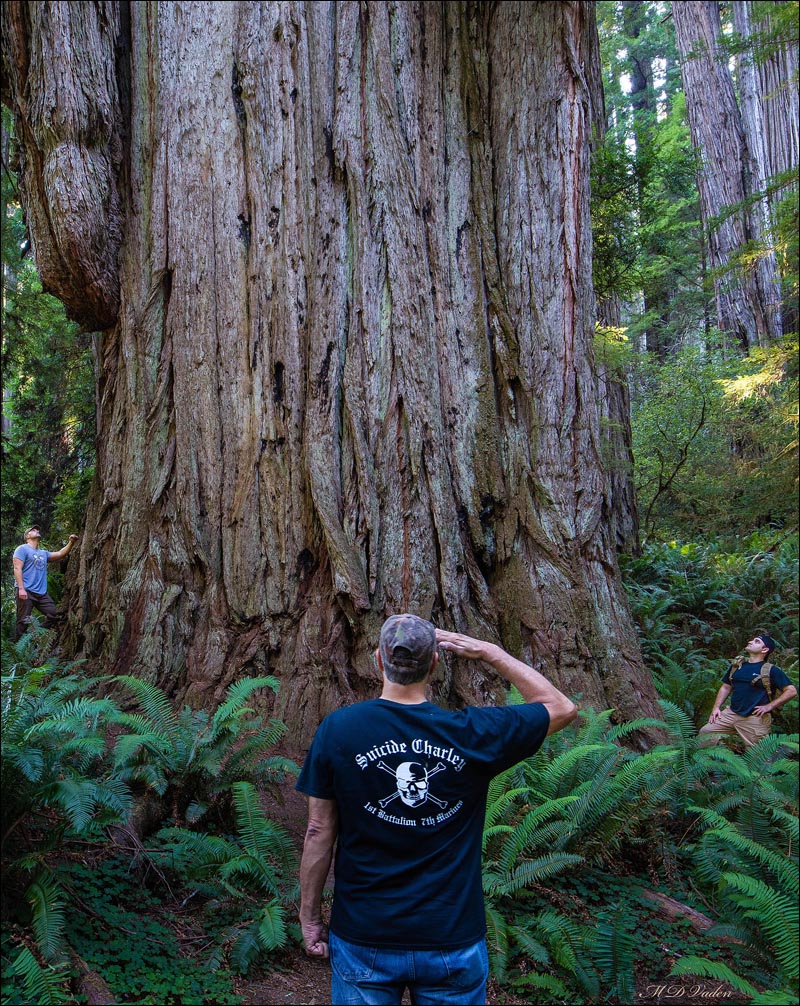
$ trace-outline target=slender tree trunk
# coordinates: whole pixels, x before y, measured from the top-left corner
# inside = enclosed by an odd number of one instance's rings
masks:
[[[630,396],[627,370],[615,363],[611,353],[602,353],[597,356],[596,364],[603,458],[608,480],[608,494],[610,501],[609,519],[611,527],[611,536],[618,552],[637,555],[641,552],[639,537],[639,521],[634,478]],[[598,142],[602,142],[607,128],[607,119],[601,78],[598,74],[597,80],[590,83],[591,105],[593,113],[593,124]],[[622,311],[619,297],[613,293],[597,303],[597,321],[602,327],[622,329]]]
[[[748,147],[725,53],[718,45],[720,26],[717,0],[674,0],[672,7],[692,140],[700,156],[698,185],[708,237],[710,265],[714,278],[719,329],[734,336],[745,348],[766,343],[780,336],[780,291],[774,256],[752,253],[755,246],[763,246],[765,239],[763,214],[759,204],[757,162]]]
[[[740,54],[738,61],[739,95],[744,136],[751,163],[753,200],[751,211],[761,234],[763,246],[756,262],[758,287],[778,301],[774,307],[776,318],[776,334],[781,335],[780,296],[779,275],[774,248],[774,236],[769,201],[767,196],[769,172],[766,144],[765,129],[759,78],[756,67],[756,58],[752,48],[752,0],[736,0],[732,5],[735,29],[744,41],[751,41],[751,49]]]
[[[585,3],[173,3],[124,5],[15,5],[4,47],[25,139],[26,191],[45,281],[76,313],[92,262],[81,244],[105,228],[116,285],[99,285],[91,322],[103,327],[97,483],[88,514],[68,639],[107,671],[134,671],[195,702],[216,700],[230,680],[265,667],[282,677],[278,711],[306,739],[325,711],[376,690],[372,653],[383,616],[403,608],[499,641],[587,700],[630,716],[655,709],[614,555],[592,354],[593,310],[588,192],[590,84],[596,57],[592,6]],[[80,175],[65,187],[69,201],[84,200],[89,227],[54,214],[49,167],[55,148],[42,124],[48,116],[66,124],[63,142],[104,172],[93,202]],[[472,666],[446,663],[437,696],[452,703],[482,697],[495,686]],[[56,258],[55,250],[72,242],[80,248],[72,273]],[[22,96],[42,92],[53,98],[28,107]]]
[[[798,103],[798,46],[796,32],[794,38],[785,40],[773,46],[770,52],[756,62],[763,115],[763,135],[766,160],[766,174],[768,178],[773,178],[786,172],[797,171],[800,148],[800,107]],[[763,32],[769,32],[773,25],[773,20],[768,13],[758,25]],[[774,11],[785,6],[786,0],[774,0],[771,6]]]
[[[800,153],[800,107],[798,103],[798,47],[796,30],[793,38],[770,42],[768,50],[755,61],[762,118],[763,142],[765,161],[765,175],[770,185],[768,197],[774,220],[778,210],[778,202],[797,194],[798,157]],[[798,331],[798,307],[796,294],[783,300],[782,327],[784,333]],[[769,38],[775,27],[773,16],[769,12],[755,26]],[[777,13],[787,0],[776,0],[767,9]]]

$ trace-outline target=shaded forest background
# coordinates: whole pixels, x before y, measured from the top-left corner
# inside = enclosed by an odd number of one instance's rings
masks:
[[[596,9],[605,111],[591,150],[591,207],[597,324],[593,347],[606,471],[619,504],[613,530],[644,663],[660,700],[654,716],[620,725],[610,711],[585,711],[579,725],[549,743],[538,758],[498,779],[492,793],[485,837],[485,870],[495,1001],[632,1001],[653,977],[724,982],[736,1002],[785,1003],[797,994],[797,708],[784,707],[771,740],[745,757],[727,750],[697,751],[693,734],[706,717],[728,659],[754,629],[769,628],[780,642],[779,663],[797,682],[798,223],[797,96],[798,3],[601,2]],[[19,793],[3,810],[3,871],[14,897],[4,897],[4,1002],[245,1002],[238,977],[292,962],[295,863],[290,839],[263,814],[292,773],[280,724],[245,710],[251,697],[279,689],[272,678],[239,681],[215,711],[175,710],[159,689],[126,676],[114,700],[95,697],[95,682],[61,660],[52,638],[36,632],[13,648],[11,554],[29,523],[40,523],[51,549],[82,528],[94,477],[103,335],[68,320],[62,303],[42,289],[19,197],[19,154],[13,114],[4,104],[2,143],[3,378],[2,587],[4,650],[4,791]],[[721,159],[703,145],[725,100],[737,143]],[[131,930],[170,948],[158,966],[147,952],[130,951]],[[719,32],[710,70],[698,36],[717,16]],[[50,573],[53,597],[67,596],[76,570]],[[108,731],[132,738],[102,756]],[[728,189],[730,171],[746,188]]]

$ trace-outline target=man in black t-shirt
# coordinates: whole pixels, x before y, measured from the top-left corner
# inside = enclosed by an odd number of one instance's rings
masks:
[[[766,633],[759,633],[745,647],[746,659],[730,665],[724,677],[708,721],[699,731],[701,747],[718,743],[724,735],[738,735],[749,748],[770,733],[771,712],[795,696],[798,692],[783,670],[773,665],[769,666],[767,682],[764,672],[764,665],[776,645],[774,639]],[[720,709],[730,694],[730,706],[724,710]]]
[[[575,705],[539,673],[492,643],[440,630],[416,615],[391,616],[383,625],[376,659],[383,676],[382,697],[337,710],[320,723],[296,787],[309,796],[309,820],[300,871],[301,893],[300,920],[307,954],[332,959],[332,1003],[400,1003],[406,986],[416,1004],[484,1003],[488,964],[481,873],[481,844],[488,784],[495,775],[536,752],[547,735],[565,727],[578,714]],[[426,689],[438,661],[437,645],[463,658],[485,661],[522,693],[524,705],[447,711],[427,701]],[[334,899],[329,934],[321,915],[321,898],[336,845]]]

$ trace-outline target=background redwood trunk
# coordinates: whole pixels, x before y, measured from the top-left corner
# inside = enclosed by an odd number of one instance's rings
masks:
[[[233,678],[267,667],[282,678],[278,710],[305,740],[325,711],[376,691],[372,653],[385,614],[408,608],[445,625],[495,638],[589,702],[631,715],[653,713],[655,694],[641,656],[615,557],[592,352],[593,312],[588,184],[592,81],[598,76],[593,10],[588,3],[174,3],[122,5],[14,4],[4,45],[24,147],[26,198],[44,281],[86,322],[107,328],[102,339],[97,477],[86,523],[67,639],[107,671],[133,671],[194,702],[214,701]],[[68,216],[55,234],[44,220],[54,205],[43,103],[25,103],[55,80],[74,79],[74,89],[53,92],[56,119],[75,118],[67,141],[102,170],[88,228]],[[447,662],[437,687],[443,701],[479,700],[495,687],[478,668]],[[98,306],[78,312],[98,243],[106,234],[105,264],[118,281],[98,288]],[[68,271],[54,252],[66,243],[83,249]],[[84,198],[84,178],[59,181],[70,201]],[[57,43],[44,59],[39,47],[51,34]]]
[[[735,337],[744,348],[767,344],[781,335],[780,286],[774,254],[770,251],[754,257],[748,254],[748,243],[769,243],[764,199],[760,197],[758,155],[749,147],[724,48],[719,45],[720,23],[718,0],[673,0],[672,7],[692,141],[700,156],[698,183],[711,268],[716,271],[714,281],[719,329]],[[744,263],[735,261],[744,252]],[[757,125],[750,131],[760,136]]]

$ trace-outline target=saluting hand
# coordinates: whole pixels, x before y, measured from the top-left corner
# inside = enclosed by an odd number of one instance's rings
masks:
[[[436,639],[438,644],[442,649],[452,652],[458,656],[473,660],[477,659],[486,660],[489,651],[493,644],[459,633],[436,629]]]

